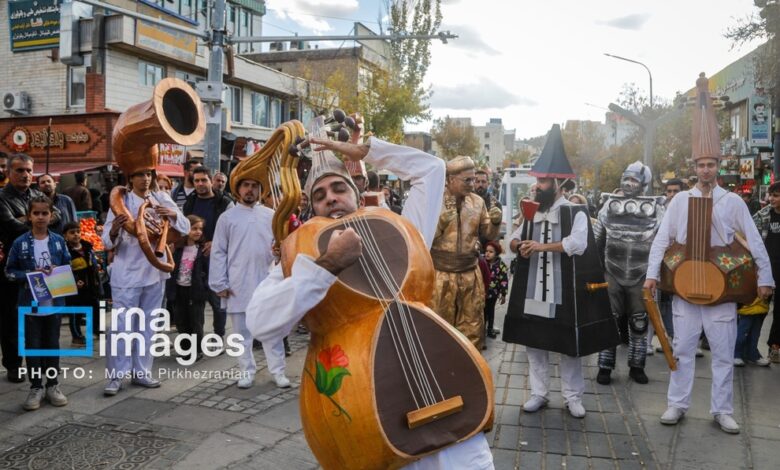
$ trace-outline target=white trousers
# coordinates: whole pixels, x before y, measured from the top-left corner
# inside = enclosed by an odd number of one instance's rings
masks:
[[[116,322],[112,322],[106,341],[107,361],[107,378],[127,378],[132,370],[132,377],[152,378],[152,372],[153,358],[150,352],[154,333],[151,328],[153,311],[162,307],[164,284],[160,283],[142,287],[118,287],[112,286],[112,293],[113,309],[124,309],[119,314]],[[143,344],[127,336],[131,334],[138,334],[144,339]],[[132,312],[128,317],[128,310],[140,308],[142,316]],[[117,350],[112,349],[113,338],[117,333],[121,333],[116,339]],[[126,354],[126,343],[130,338],[131,354]]]
[[[233,332],[241,335],[244,348],[244,354],[239,357],[239,368],[241,372],[248,372],[254,376],[257,368],[252,349],[253,338],[246,325],[246,316],[245,312],[237,312],[229,314],[231,321]],[[273,375],[285,373],[285,354],[283,338],[279,338],[272,341],[263,341],[262,346],[266,359],[269,372]]]
[[[573,400],[580,400],[584,391],[585,386],[581,362],[581,358],[560,354],[560,361],[561,392],[566,402]],[[531,389],[531,394],[539,397],[548,398],[550,377],[549,370],[549,351],[526,347],[526,350],[529,362],[529,374]]]
[[[737,330],[736,304],[730,303],[713,306],[700,306],[689,303],[674,295],[672,306],[673,310],[674,334],[673,347],[674,355],[677,359],[677,371],[672,371],[668,391],[668,406],[686,410],[690,407],[695,368],[695,354],[701,331],[704,330],[710,346],[712,361],[711,414],[733,414],[733,361]]]
[[[494,468],[492,454],[484,433],[480,432],[479,433],[465,441],[451,446],[431,455],[425,457],[404,467],[403,470],[491,470]]]

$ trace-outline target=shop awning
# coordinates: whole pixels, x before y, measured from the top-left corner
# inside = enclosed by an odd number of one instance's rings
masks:
[[[86,171],[102,167],[108,165],[108,163],[84,162],[70,162],[66,163],[62,162],[50,162],[48,173],[56,177],[66,174],[71,174],[80,171]],[[39,159],[35,162],[33,175],[37,177],[38,176],[46,173],[46,162]]]
[[[162,174],[170,177],[174,177],[183,178],[183,170],[181,165],[171,164],[162,164],[157,166],[156,170],[158,174]]]

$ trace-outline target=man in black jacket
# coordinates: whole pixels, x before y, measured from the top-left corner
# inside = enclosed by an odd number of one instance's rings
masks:
[[[201,166],[192,169],[192,177],[195,190],[188,196],[182,210],[185,216],[193,214],[205,219],[203,237],[204,242],[203,251],[205,256],[209,256],[218,217],[234,205],[231,199],[220,191],[214,190],[209,169]],[[213,291],[208,290],[208,302],[211,306],[213,311],[213,332],[220,336],[224,336],[227,316],[225,309],[220,307],[220,299]]]
[[[33,177],[33,159],[25,154],[12,154],[8,161],[8,184],[0,190],[0,241],[4,246],[6,258],[14,240],[29,230],[27,223],[28,202],[31,198],[44,195],[40,192],[31,188]],[[22,364],[22,359],[18,354],[18,340],[17,285],[7,280],[3,273],[0,277],[0,343],[2,349],[2,365],[8,370],[8,380],[12,382],[24,382],[24,377],[20,376],[19,369]],[[51,225],[57,225],[60,221],[59,211],[55,208],[52,219]],[[4,262],[0,267],[4,270]]]

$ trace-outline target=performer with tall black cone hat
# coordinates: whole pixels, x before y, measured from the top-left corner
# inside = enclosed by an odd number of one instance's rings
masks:
[[[529,174],[537,178],[535,203],[526,204],[523,211],[525,221],[511,237],[510,248],[521,255],[518,259],[503,334],[503,341],[527,345],[531,397],[522,408],[527,412],[534,412],[547,405],[549,387],[548,352],[561,352],[560,369],[562,393],[571,416],[578,418],[586,416],[582,398],[584,383],[580,357],[617,345],[620,341],[617,322],[610,312],[609,301],[604,282],[604,272],[599,259],[586,206],[572,204],[562,196],[564,184],[576,177],[565,153],[560,127],[555,124],[548,134],[544,149]]]

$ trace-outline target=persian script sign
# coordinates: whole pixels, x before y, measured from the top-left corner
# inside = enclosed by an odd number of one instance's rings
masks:
[[[60,0],[17,0],[8,2],[9,19],[10,27],[11,50],[15,52],[58,47],[60,31]]]

